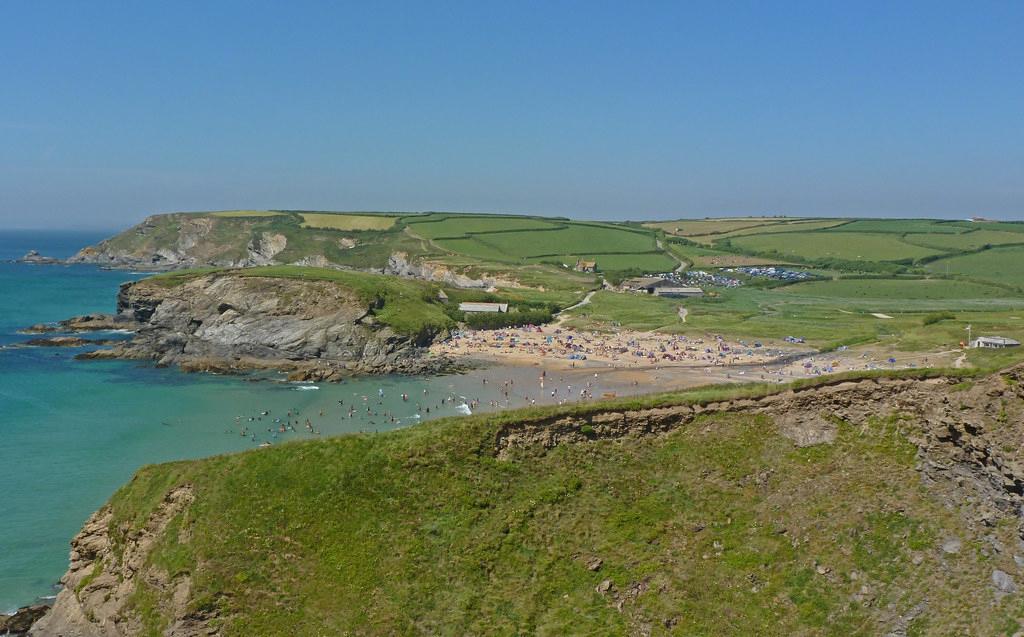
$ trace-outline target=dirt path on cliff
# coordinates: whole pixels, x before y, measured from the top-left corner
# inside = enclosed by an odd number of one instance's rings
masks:
[[[562,325],[563,322],[569,318],[565,312],[590,304],[592,298],[597,290],[593,290],[588,292],[582,300],[571,306],[565,308],[558,313],[556,320],[552,325],[556,327]]]

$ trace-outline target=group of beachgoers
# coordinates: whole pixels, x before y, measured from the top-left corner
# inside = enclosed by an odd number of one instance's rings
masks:
[[[458,332],[439,347],[449,354],[495,353],[568,360],[570,365],[548,365],[537,369],[536,384],[521,374],[499,378],[480,373],[480,397],[467,397],[451,391],[434,396],[425,388],[414,399],[404,390],[399,395],[403,408],[386,407],[384,387],[378,389],[376,399],[370,395],[354,395],[349,401],[337,400],[341,423],[355,421],[361,433],[388,429],[432,417],[455,414],[468,415],[480,409],[498,410],[543,404],[558,405],[616,396],[616,391],[601,391],[599,384],[607,388],[611,377],[601,380],[598,372],[621,375],[613,387],[627,393],[696,385],[702,382],[738,381],[787,382],[796,377],[823,375],[847,370],[895,367],[898,361],[892,356],[879,358],[869,352],[854,353],[843,348],[828,354],[800,354],[807,350],[769,348],[758,342],[730,341],[718,336],[699,338],[668,334],[627,332],[608,334],[575,331],[558,327],[527,327],[516,329]],[[314,436],[321,435],[321,425],[332,424],[328,411],[320,407],[312,417],[293,407],[280,417],[266,410],[250,417],[236,416],[234,432],[264,446],[287,434],[304,432]],[[909,358],[898,363],[900,367],[914,367],[918,362]],[[569,370],[577,361],[590,361],[585,369]],[[633,375],[628,387],[622,387],[622,374]]]
[[[450,338],[433,346],[435,353],[453,356],[488,356],[513,359],[531,359],[535,361],[569,361],[569,367],[585,364],[629,368],[639,368],[681,365],[690,366],[718,366],[767,363],[801,350],[791,348],[766,347],[761,342],[729,341],[718,335],[706,338],[651,332],[622,331],[609,333],[575,331],[571,328],[550,326],[528,326],[519,328],[500,330],[471,330],[455,332]]]
[[[247,416],[238,415],[234,419],[234,428],[225,431],[247,438],[265,447],[291,434],[322,435],[322,427],[354,421],[359,424],[359,433],[374,432],[416,422],[426,418],[455,414],[468,415],[480,409],[496,410],[543,404],[564,404],[594,399],[598,374],[585,378],[567,378],[562,374],[556,379],[545,370],[540,370],[535,384],[511,377],[489,380],[485,375],[480,378],[480,392],[483,396],[469,397],[450,392],[435,396],[427,389],[422,389],[414,400],[409,392],[402,391],[399,395],[402,405],[409,405],[400,414],[397,408],[387,406],[385,390],[379,387],[376,399],[369,395],[355,395],[349,400],[339,399],[331,409],[318,407],[305,411],[296,407],[279,416],[269,409]],[[603,392],[598,397],[611,397],[613,393]]]

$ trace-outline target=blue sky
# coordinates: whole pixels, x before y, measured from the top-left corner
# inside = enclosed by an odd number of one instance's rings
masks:
[[[236,2],[5,2],[0,11],[0,227],[115,228],[160,211],[247,208],[370,210],[462,210],[560,214],[584,218],[650,218],[758,213],[1024,218],[1024,2],[860,2],[752,3],[548,2],[387,3]]]

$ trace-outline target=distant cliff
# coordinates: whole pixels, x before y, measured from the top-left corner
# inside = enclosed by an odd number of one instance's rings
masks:
[[[93,246],[85,247],[68,259],[67,263],[86,263],[108,268],[162,272],[203,267],[232,268],[287,264],[312,267],[368,271],[438,282],[458,287],[485,288],[493,286],[516,287],[518,283],[505,277],[482,274],[471,276],[426,258],[427,253],[438,256],[435,249],[406,232],[400,220],[390,227],[380,230],[344,230],[306,226],[301,212],[264,212],[251,215],[214,213],[175,213],[150,216],[140,223]],[[27,262],[50,263],[56,261],[31,253],[22,258]]]
[[[828,379],[760,395],[746,387],[707,389],[671,396],[441,420],[386,434],[349,436],[144,468],[91,518],[72,543],[71,563],[54,608],[32,634],[98,637],[137,635],[318,635],[333,634],[883,635],[1012,634],[1019,629],[1024,563],[1021,508],[1024,503],[1024,367],[981,378],[935,376]]]
[[[122,358],[155,360],[160,365],[177,365],[186,370],[227,372],[257,369],[274,369],[289,372],[301,379],[339,379],[355,373],[414,373],[438,371],[448,364],[446,360],[425,357],[424,347],[452,324],[439,306],[435,291],[426,284],[377,275],[298,268],[285,270],[269,268],[152,278],[122,285],[117,300],[118,317],[136,322],[138,329],[128,342],[83,356],[90,358]]]
[[[175,213],[150,216],[140,223],[93,246],[85,247],[67,260],[71,263],[86,263],[115,268],[163,271],[201,267],[244,267],[278,264],[289,264],[383,271],[393,250],[417,253],[421,242],[412,239],[403,232],[400,224],[378,231],[354,230],[308,227],[299,212],[252,211],[248,216],[243,213]]]

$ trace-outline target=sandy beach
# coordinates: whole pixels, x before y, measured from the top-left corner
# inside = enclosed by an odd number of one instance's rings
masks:
[[[730,340],[713,335],[699,338],[653,332],[622,331],[615,333],[583,332],[556,326],[458,332],[445,342],[433,344],[431,352],[482,365],[475,374],[491,383],[506,383],[514,377],[519,379],[519,389],[509,392],[509,403],[485,405],[493,409],[528,404],[547,404],[676,390],[717,383],[766,382],[783,383],[803,378],[860,370],[895,369],[934,366],[953,366],[961,351],[907,353],[892,351],[877,345],[820,353],[805,344],[783,342]],[[514,368],[533,368],[534,372],[508,373]]]

